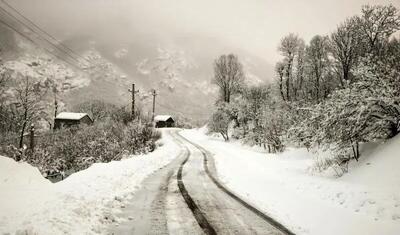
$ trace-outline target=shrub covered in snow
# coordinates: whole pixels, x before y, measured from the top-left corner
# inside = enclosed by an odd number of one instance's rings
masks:
[[[221,103],[221,104],[214,112],[209,122],[209,131],[214,132],[220,133],[226,141],[229,140],[229,132],[228,134],[229,126],[231,120],[228,114],[228,106],[223,103]]]
[[[105,122],[99,122],[91,126],[83,126],[76,128],[63,129],[54,131],[37,138],[37,143],[34,151],[15,148],[12,144],[0,149],[5,155],[16,159],[25,161],[38,168],[44,175],[82,170],[87,168],[94,163],[101,162],[109,162],[115,160],[119,160],[128,154],[137,154],[150,152],[155,149],[155,141],[160,138],[160,133],[156,132],[151,126],[143,124],[138,121],[131,122],[126,125],[120,122],[110,121]]]

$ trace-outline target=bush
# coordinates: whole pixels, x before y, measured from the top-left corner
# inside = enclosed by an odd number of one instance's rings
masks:
[[[85,169],[94,163],[99,162],[108,162],[121,159],[128,154],[137,154],[150,152],[155,149],[155,141],[161,137],[160,133],[155,131],[151,126],[143,124],[138,121],[131,122],[127,125],[119,122],[109,121],[105,122],[100,122],[90,126],[83,126],[59,130],[49,133],[37,138],[35,151],[17,149],[12,145],[1,149],[6,155],[12,157],[16,160],[23,160],[38,168],[44,175],[59,173],[63,174],[70,171],[74,172]]]
[[[155,148],[155,142],[161,137],[161,133],[155,130],[151,125],[143,125],[134,121],[133,123],[129,124],[125,131],[124,146],[126,148],[132,153],[137,154],[149,152],[153,151]]]
[[[315,172],[318,173],[330,171],[333,172],[336,177],[339,177],[348,172],[349,168],[349,164],[352,159],[348,157],[349,155],[348,150],[344,149],[341,150],[343,151],[329,154],[329,152],[321,153],[316,153],[316,155],[313,163],[310,168],[311,172]]]
[[[229,141],[229,135],[228,131],[231,120],[223,106],[222,107],[218,107],[218,109],[213,113],[211,118],[209,122],[209,131],[214,132],[220,133],[223,137],[225,141]]]

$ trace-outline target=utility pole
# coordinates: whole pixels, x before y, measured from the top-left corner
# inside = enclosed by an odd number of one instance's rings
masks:
[[[132,98],[131,97],[132,101],[131,111],[132,121],[135,117],[135,93],[140,92],[137,90],[135,90],[135,85],[134,82],[132,85],[132,89],[127,91],[131,92]]]
[[[157,94],[156,95],[156,91],[154,88],[152,92],[153,98],[153,102],[152,117],[152,121],[154,121],[155,113],[155,98]]]
[[[53,128],[54,130],[55,124],[55,120],[58,112],[58,108],[57,95],[57,90],[54,86],[54,106],[55,108],[54,113]]]

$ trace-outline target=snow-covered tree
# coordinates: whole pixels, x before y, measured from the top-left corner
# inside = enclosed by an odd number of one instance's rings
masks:
[[[281,62],[277,62],[279,63],[276,63],[275,68],[276,75],[278,76],[277,80],[278,86],[282,100],[286,100],[284,92],[285,72],[285,63]]]
[[[277,78],[272,86],[243,87],[242,92],[228,104],[217,110],[221,113],[214,114],[215,120],[230,120],[224,123],[226,128],[231,120],[235,120],[233,136],[239,138],[252,145],[256,144],[268,148],[269,152],[283,151],[286,144],[295,144],[315,150],[328,150],[335,154],[326,164],[336,164],[340,169],[353,159],[359,160],[360,155],[359,144],[391,138],[400,133],[400,41],[392,34],[400,28],[400,20],[397,10],[392,6],[378,6],[363,6],[361,16],[356,16],[348,19],[335,30],[330,37],[317,35],[312,38],[309,45],[305,45],[303,40],[294,34],[290,34],[282,39],[278,49],[284,58],[275,67]],[[220,115],[225,115],[225,119]]]
[[[362,14],[357,18],[358,22],[359,32],[362,37],[363,41],[363,45],[366,53],[372,54],[376,56],[383,56],[384,50],[382,50],[387,40],[392,34],[400,29],[400,16],[399,12],[397,8],[390,4],[388,5],[377,5],[373,6],[369,5],[364,5],[362,8]]]
[[[278,50],[284,58],[276,68],[280,77],[281,84],[280,84],[282,99],[288,101],[293,100],[292,94],[293,92],[293,74],[295,58],[298,54],[299,48],[303,48],[304,43],[303,39],[299,38],[296,34],[291,33],[283,38],[281,40]]]
[[[11,94],[10,99],[10,104],[13,108],[13,112],[15,113],[16,121],[19,131],[19,147],[21,148],[23,145],[23,141],[25,132],[30,124],[32,124],[39,119],[44,109],[44,105],[43,98],[46,94],[48,90],[48,84],[35,81],[33,77],[26,76],[16,81],[16,86],[10,89]]]
[[[319,101],[327,96],[333,88],[331,87],[330,78],[332,78],[331,73],[331,62],[329,58],[329,37],[325,36],[316,35],[311,39],[310,44],[307,48],[307,61],[309,69],[309,84],[312,86],[308,88],[310,91],[313,100]]]
[[[231,96],[238,92],[239,92],[243,84],[245,76],[243,70],[243,66],[236,55],[232,54],[227,55],[222,55],[214,61],[214,74],[213,83],[219,87],[220,95],[221,100],[228,103],[231,101]]]
[[[357,159],[360,157],[359,148],[359,143],[364,142],[370,142],[390,138],[396,135],[400,132],[400,100],[394,83],[377,69],[379,66],[367,61],[362,63],[355,72],[356,81],[345,88],[337,90],[330,95],[329,98],[318,104],[311,106],[308,110],[308,118],[296,129],[295,133],[304,141],[315,147],[319,147],[324,146],[333,150],[343,158],[352,158]]]
[[[263,144],[264,148],[268,147],[268,151],[273,153],[277,152],[281,152],[285,149],[285,145],[283,141],[286,134],[285,131],[288,127],[288,119],[287,115],[288,113],[281,104],[277,103],[273,101],[268,104],[265,108],[263,112],[262,121],[260,124],[260,128],[261,132],[259,137]]]
[[[89,100],[78,104],[73,107],[73,111],[79,112],[88,113],[94,122],[100,120],[98,121],[104,120],[107,118],[111,117],[112,113],[114,113],[118,110],[117,106],[105,102],[100,100]]]
[[[306,46],[303,40],[301,40],[297,51],[297,55],[294,62],[294,69],[293,74],[294,72],[293,81],[293,94],[294,100],[299,100],[308,98],[307,97],[307,92],[305,88],[308,85],[306,79],[306,69],[307,65],[306,56]]]
[[[336,30],[332,33],[330,37],[331,41],[331,49],[335,62],[340,81],[342,87],[344,87],[346,81],[352,81],[352,71],[356,66],[360,56],[361,50],[360,46],[361,38],[358,32],[357,19],[355,16],[346,20],[338,26]]]
[[[229,141],[229,126],[231,122],[231,120],[227,112],[225,103],[221,103],[213,113],[208,123],[209,131],[219,133],[221,134],[225,141]]]

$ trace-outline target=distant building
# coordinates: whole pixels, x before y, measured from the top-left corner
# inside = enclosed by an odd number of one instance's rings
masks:
[[[54,129],[59,129],[63,127],[70,127],[76,125],[78,125],[82,123],[87,124],[89,125],[93,123],[93,121],[90,116],[86,113],[78,113],[66,112],[62,112],[56,116],[54,125]]]
[[[171,116],[167,115],[158,115],[154,117],[155,127],[158,128],[169,127],[173,127],[175,126],[175,122],[173,118]]]

